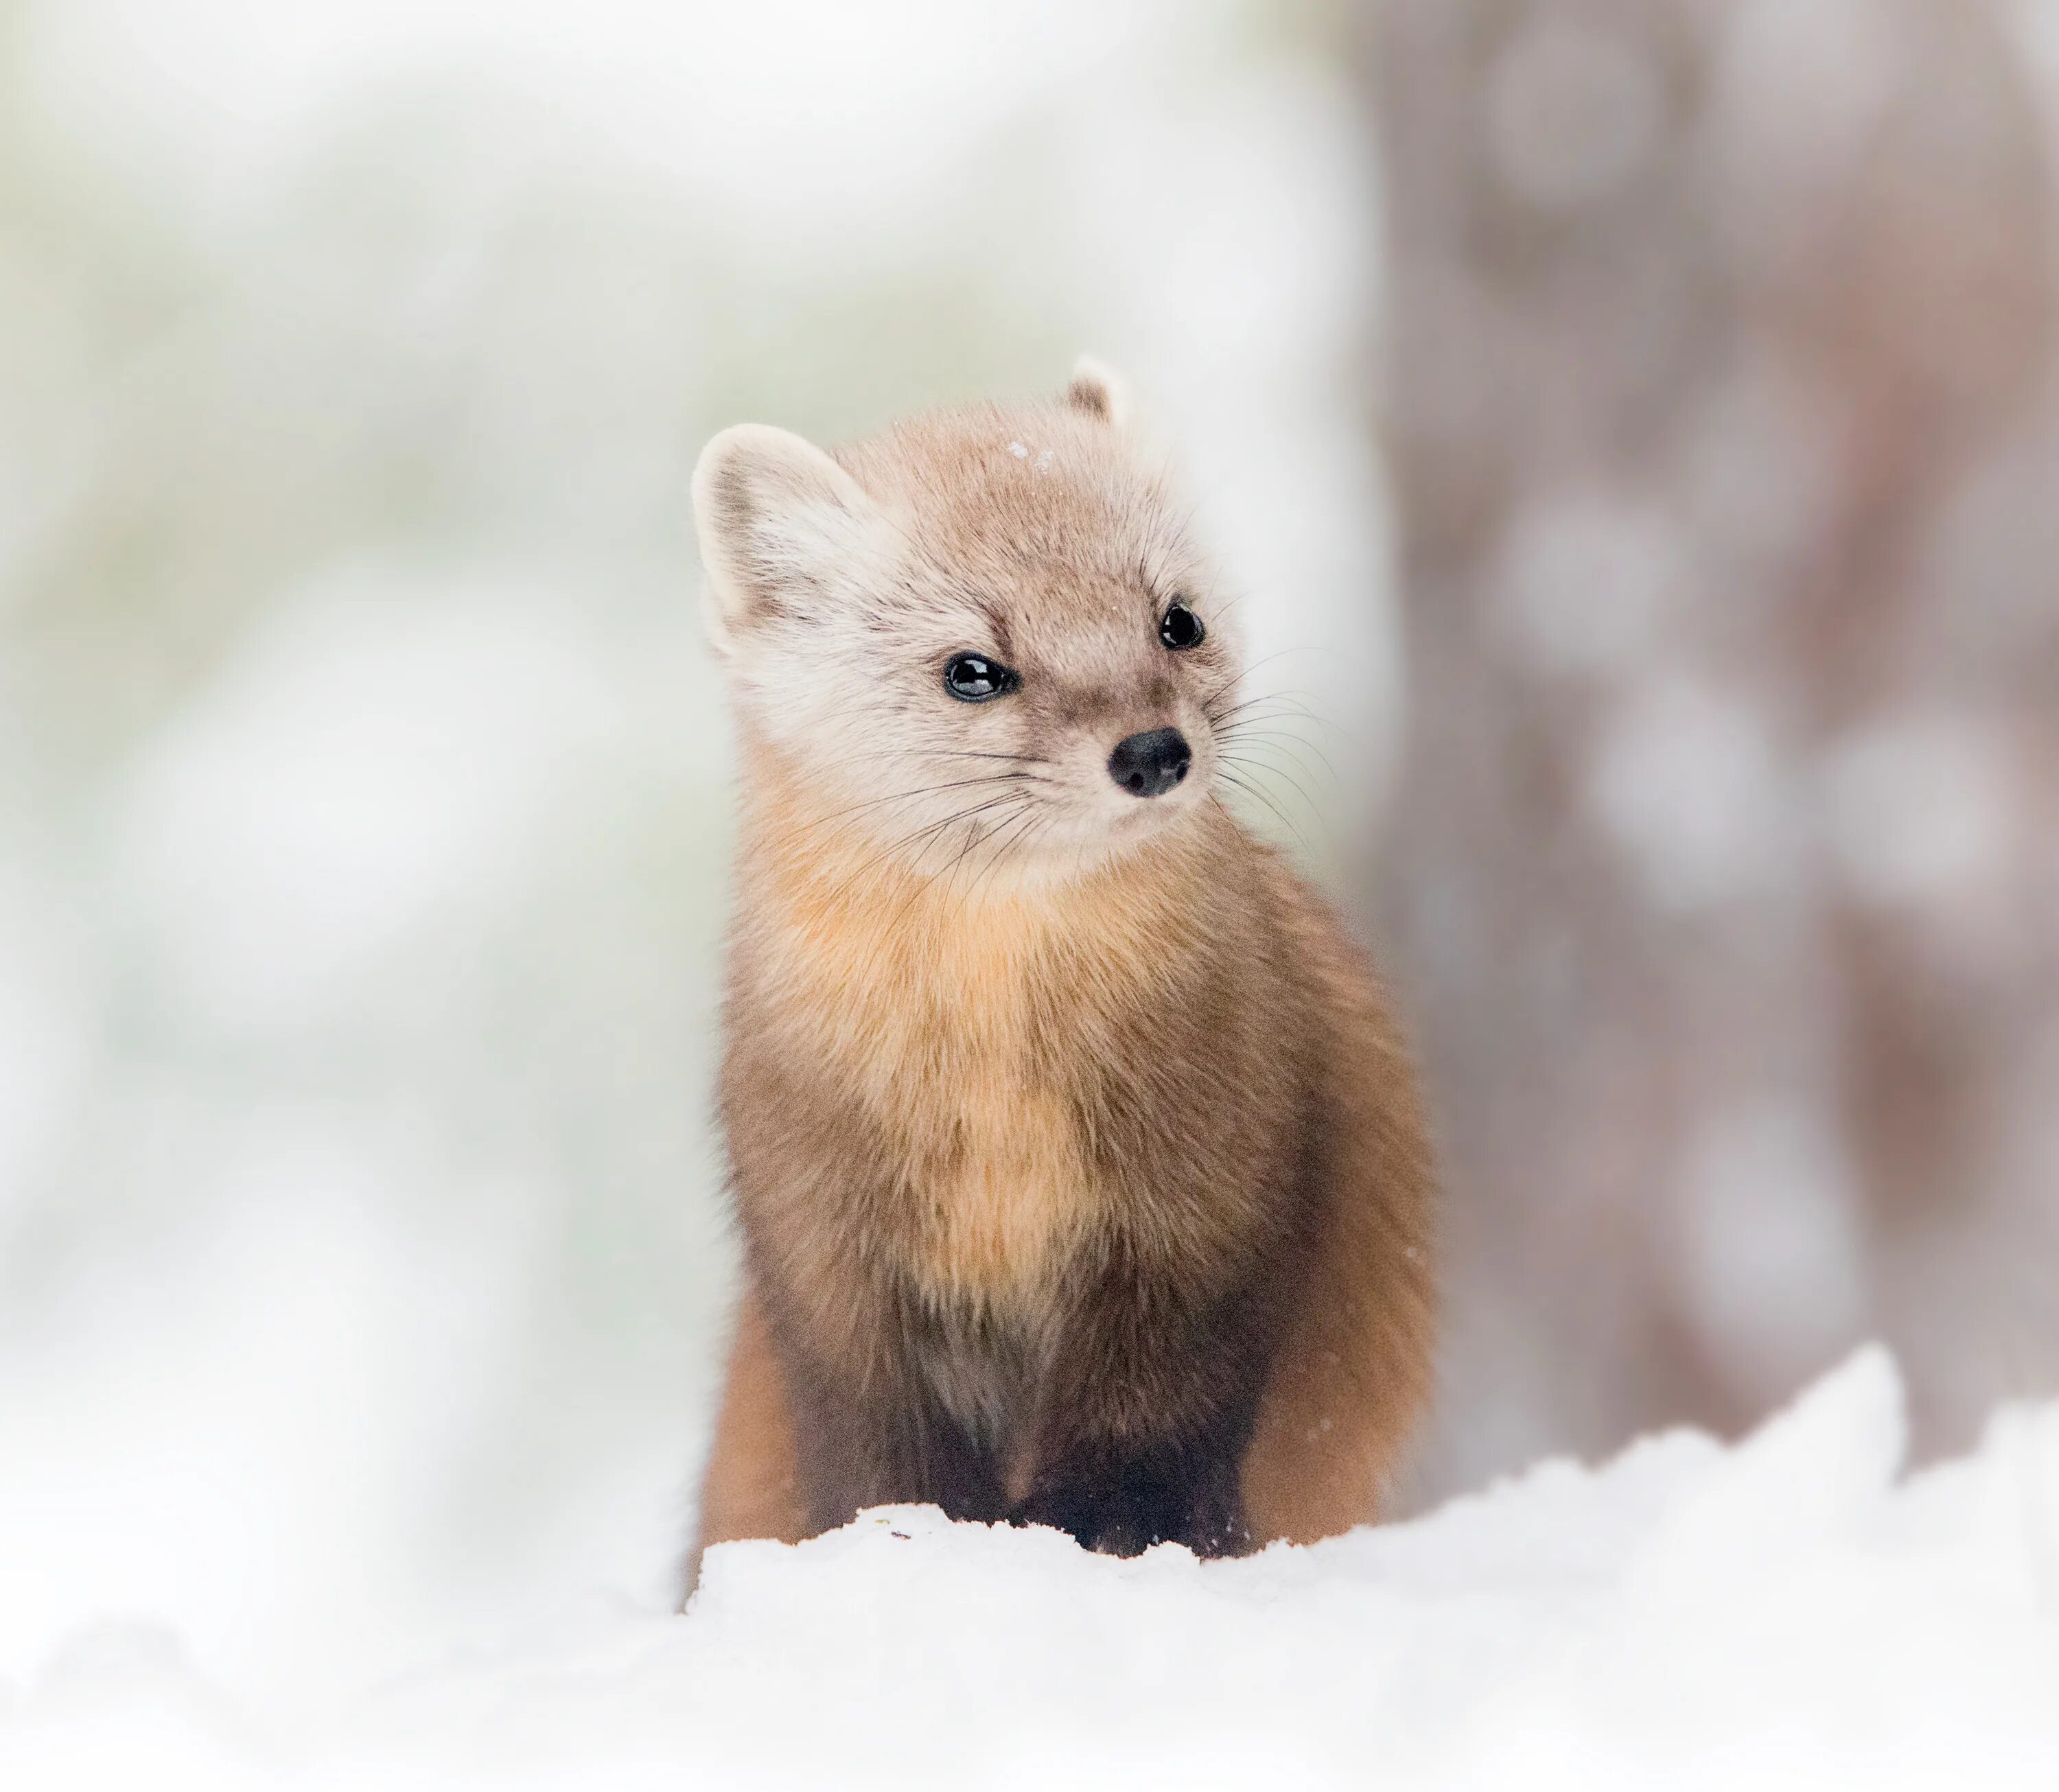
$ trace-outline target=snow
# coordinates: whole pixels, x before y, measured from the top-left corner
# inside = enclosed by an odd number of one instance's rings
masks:
[[[1599,1470],[1555,1461],[1412,1523],[1208,1565],[1169,1547],[1128,1562],[1086,1555],[1057,1533],[949,1524],[932,1508],[888,1508],[800,1547],[743,1543],[711,1551],[701,1591],[685,1615],[622,1605],[400,1675],[297,1726],[237,1700],[187,1665],[177,1637],[137,1614],[55,1640],[42,1667],[0,1702],[0,1784],[246,1786],[1304,1786],[1499,1787],[2049,1787],[2059,1762],[2059,1406],[2004,1409],[1966,1459],[1905,1475],[1901,1384],[1887,1356],[1864,1351],[1739,1446],[1683,1432],[1645,1440]]]

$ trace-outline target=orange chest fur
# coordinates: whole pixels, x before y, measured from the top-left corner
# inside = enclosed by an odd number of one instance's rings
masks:
[[[893,1192],[894,1248],[914,1278],[938,1300],[1006,1313],[1036,1312],[1105,1211],[1109,1193],[1094,1167],[1079,1067],[1105,1047],[1110,1008],[1140,998],[1149,981],[1149,962],[1119,918],[1047,907],[1030,897],[998,898],[975,905],[926,902],[894,886],[813,899],[806,889],[771,896],[757,937],[762,971],[779,993],[783,1032],[888,1143],[900,1186]]]

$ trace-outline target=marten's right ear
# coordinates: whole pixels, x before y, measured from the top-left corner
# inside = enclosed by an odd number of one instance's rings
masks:
[[[1070,407],[1105,422],[1119,431],[1127,428],[1131,420],[1132,406],[1127,384],[1112,368],[1090,356],[1081,355],[1077,361],[1065,397]]]
[[[698,539],[704,568],[702,606],[704,623],[717,651],[729,655],[751,627],[769,619],[806,615],[810,598],[821,596],[839,564],[848,563],[876,512],[854,480],[829,456],[799,436],[774,427],[747,424],[723,430],[703,448],[693,475],[692,490]]]

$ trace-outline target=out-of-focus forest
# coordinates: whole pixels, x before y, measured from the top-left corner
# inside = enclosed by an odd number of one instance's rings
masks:
[[[2059,1384],[2059,193],[2053,179],[2059,14],[1989,0],[1391,0],[1359,9],[1356,44],[1388,177],[1385,334],[1374,402],[1399,495],[1411,736],[1399,810],[1366,881],[1425,1049],[1448,1166],[1452,1324],[1440,1479],[1460,1481],[1543,1448],[1604,1449],[1630,1430],[1681,1418],[1734,1429],[1863,1336],[1885,1337],[1906,1363],[1919,1448],[1964,1445],[1997,1399]]]
[[[1957,0],[1207,0],[1183,4],[484,5],[479,0],[0,0],[0,1677],[98,1613],[161,1613],[229,1681],[271,1680],[289,1658],[370,1664],[519,1609],[663,1595],[684,1524],[732,1263],[707,1118],[730,787],[719,681],[699,642],[685,475],[703,439],[746,418],[836,439],[926,402],[1054,389],[1083,348],[1129,373],[1241,589],[1265,689],[1295,707],[1260,810],[1379,943],[1422,1049],[1447,1170],[1445,1376],[1412,1499],[1677,1420],[1739,1427],[1870,1334],[1902,1353],[1926,1444],[1961,1442],[1998,1396],[2053,1387],[2059,1209],[2059,408],[2051,368],[2059,10]]]

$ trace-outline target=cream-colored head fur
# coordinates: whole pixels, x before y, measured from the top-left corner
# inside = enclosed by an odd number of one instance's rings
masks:
[[[1193,817],[1210,794],[1217,768],[1211,714],[1232,702],[1241,655],[1217,579],[1193,542],[1161,466],[1138,445],[1120,380],[1083,359],[1061,399],[1019,406],[982,405],[920,415],[827,453],[787,432],[751,424],[725,430],[706,447],[694,473],[694,502],[704,568],[703,609],[747,743],[798,800],[919,870],[972,859],[982,867],[1089,866]],[[1125,737],[1169,726],[1185,735],[1195,763],[1185,783],[1161,797],[1140,801],[1113,782],[1108,756]],[[1019,675],[1020,687],[985,703],[957,701],[946,687],[945,667],[965,652],[984,655]],[[1181,651],[1161,639],[1161,619],[1176,601],[1201,618],[1205,638]]]

